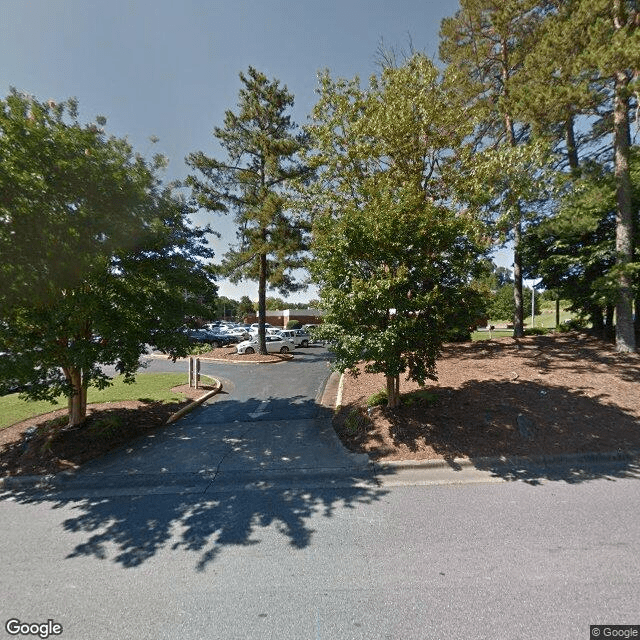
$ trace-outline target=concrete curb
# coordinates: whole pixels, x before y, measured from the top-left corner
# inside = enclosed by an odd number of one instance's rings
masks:
[[[583,465],[590,464],[595,465],[616,462],[640,462],[640,450],[595,452],[572,454],[543,455],[526,457],[522,456],[501,457],[457,458],[448,461],[444,459],[426,460],[370,461],[376,470],[431,469],[466,467],[472,467],[480,470],[498,467],[522,468],[528,466],[544,467],[564,465]]]
[[[171,415],[165,424],[171,424],[189,413],[210,398],[219,393],[222,389],[222,384],[218,379],[214,378],[216,388],[208,392],[190,403],[190,404]]]

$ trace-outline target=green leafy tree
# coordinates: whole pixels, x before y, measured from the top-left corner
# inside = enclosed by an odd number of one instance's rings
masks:
[[[501,286],[492,294],[488,310],[490,319],[494,321],[513,318],[514,308],[514,302],[512,292],[512,285],[506,284]],[[531,289],[523,288],[523,305],[525,317],[531,315]],[[534,300],[536,315],[540,315],[540,297],[537,291],[534,295]]]
[[[289,304],[284,300],[280,298],[276,297],[272,297],[268,296],[265,301],[266,309],[269,310],[283,310],[289,308]]]
[[[238,313],[239,302],[225,296],[218,296],[216,303],[216,312],[215,314],[216,318],[224,318],[235,317]]]
[[[187,179],[198,205],[211,211],[233,212],[239,242],[224,256],[222,271],[234,282],[244,279],[258,280],[259,352],[266,353],[264,324],[266,315],[266,285],[284,294],[300,288],[292,273],[305,264],[304,255],[309,227],[303,216],[291,214],[288,187],[291,182],[307,174],[307,169],[299,160],[299,153],[304,148],[305,140],[286,112],[293,104],[293,96],[275,80],[271,80],[250,66],[248,72],[239,74],[243,86],[239,93],[238,112],[226,111],[224,127],[214,129],[214,135],[228,156],[224,161],[213,159],[200,152],[190,154],[186,162],[198,172]]]
[[[255,313],[255,309],[254,304],[248,296],[242,296],[238,306],[237,313],[240,319]]]
[[[80,424],[85,417],[88,386],[106,387],[111,382],[101,367],[112,364],[131,381],[149,342],[175,357],[187,354],[187,338],[176,331],[187,317],[207,312],[203,298],[212,299],[216,288],[202,260],[212,257],[204,238],[209,229],[194,230],[186,223],[191,209],[168,188],[163,188],[156,175],[162,164],[159,157],[152,166],[134,152],[126,141],[106,136],[96,124],[83,125],[78,122],[75,103],[42,103],[13,92],[0,105],[0,190],[3,194],[0,204],[0,271],[3,281],[0,315],[0,379],[25,385],[27,398],[52,400],[61,394],[68,397],[70,426]]]
[[[544,286],[555,290],[563,298],[571,301],[571,309],[591,322],[594,330],[606,338],[613,338],[612,327],[616,302],[618,296],[615,236],[616,218],[615,177],[611,168],[593,163],[585,163],[581,169],[581,176],[572,181],[573,189],[565,193],[553,214],[533,224],[525,236],[524,250],[528,262],[533,265],[530,275],[543,278]],[[637,148],[632,148],[630,156],[630,171],[632,183],[632,205],[637,217],[640,204],[640,157]],[[638,246],[637,236],[634,243]]]
[[[310,159],[317,171],[317,179],[305,190],[308,202],[315,214],[312,273],[319,286],[324,321],[315,335],[332,341],[338,370],[356,372],[358,362],[365,359],[367,371],[385,373],[390,408],[399,403],[399,379],[402,372],[420,383],[436,378],[436,360],[447,330],[458,321],[470,326],[479,298],[467,283],[478,262],[471,218],[456,214],[445,204],[441,166],[448,149],[464,134],[456,110],[451,108],[455,96],[444,93],[439,83],[437,70],[425,56],[415,54],[401,67],[385,69],[379,77],[373,77],[367,89],[360,88],[358,80],[331,80],[328,73],[321,76],[321,97],[313,112],[313,123],[308,129],[315,153]]]

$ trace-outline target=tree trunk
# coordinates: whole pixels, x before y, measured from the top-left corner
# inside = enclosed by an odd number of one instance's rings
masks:
[[[514,203],[513,239],[514,247],[514,299],[515,307],[513,321],[514,327],[513,334],[515,338],[522,337],[524,333],[523,320],[524,322],[523,305],[522,278],[522,264],[520,250],[522,230],[522,216],[520,204],[516,199]],[[509,67],[508,44],[504,38],[501,43],[502,78],[505,103],[508,103],[509,89]],[[503,114],[506,137],[509,145],[514,148],[517,144],[512,115],[507,111]]]
[[[615,337],[614,316],[615,306],[613,305],[606,305],[605,330],[604,339],[610,342],[615,342]]]
[[[69,417],[68,427],[74,427],[80,425],[86,419],[87,388],[84,382],[81,370],[72,368],[65,371],[66,376],[73,387],[73,393],[68,399],[68,408]]]
[[[565,139],[567,147],[567,156],[570,169],[575,173],[579,168],[579,162],[574,127],[574,117],[570,114],[565,124]]]
[[[604,321],[603,309],[599,306],[592,306],[589,310],[593,332],[600,338],[604,339],[606,338],[605,319]]]
[[[520,250],[522,227],[520,219],[517,219],[514,225],[514,261],[513,266],[514,288],[514,301],[515,305],[513,321],[514,325],[513,334],[515,338],[523,337],[524,333],[523,320],[523,295],[522,264]]]
[[[627,74],[621,71],[616,73],[614,105],[614,142],[616,193],[616,238],[617,266],[621,267],[618,279],[618,299],[616,305],[616,350],[620,352],[632,352],[636,349],[634,328],[632,316],[632,304],[633,296],[631,276],[626,268],[633,260],[633,222],[629,165],[630,130],[629,125],[629,103],[626,93],[628,83]]]
[[[399,404],[399,375],[386,375],[387,399],[387,408],[396,408]]]
[[[258,310],[258,319],[259,327],[258,334],[259,344],[258,346],[260,354],[266,355],[267,353],[265,336],[266,308],[266,291],[267,269],[267,257],[264,253],[259,255],[260,266],[259,267],[259,287]]]

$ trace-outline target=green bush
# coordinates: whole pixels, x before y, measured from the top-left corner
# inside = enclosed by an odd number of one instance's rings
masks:
[[[381,390],[371,395],[367,400],[366,403],[368,407],[372,407],[386,404],[388,399],[388,395],[386,390]]]
[[[362,408],[357,408],[350,411],[344,423],[345,431],[351,435],[353,435],[363,428],[370,424],[371,420]]]
[[[574,318],[565,322],[560,325],[559,330],[562,332],[577,331],[581,331],[585,329],[586,325],[585,321],[579,318]]]
[[[499,320],[505,320],[512,321],[515,310],[514,293],[513,284],[508,284],[499,288],[490,301],[488,309],[490,319],[494,321]],[[523,288],[523,317],[531,316],[531,289]],[[535,294],[535,301],[536,315],[541,314],[540,295],[537,291]]]
[[[297,320],[289,320],[286,325],[286,329],[302,329],[302,325],[303,326],[301,322]]]
[[[401,398],[402,404],[409,406],[417,403],[429,406],[435,404],[439,397],[433,392],[426,389],[418,389],[418,390],[405,394]]]
[[[551,332],[553,330],[549,328],[539,327],[533,327],[531,328],[525,329],[524,334],[526,336],[544,335]]]

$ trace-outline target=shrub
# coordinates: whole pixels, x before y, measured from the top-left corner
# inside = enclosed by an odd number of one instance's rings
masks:
[[[353,435],[366,426],[371,422],[366,412],[361,408],[351,409],[345,421],[344,426],[345,430],[348,434]]]
[[[386,404],[388,399],[387,390],[381,390],[371,395],[367,400],[366,403],[368,407],[372,407]]]
[[[560,325],[559,329],[561,332],[580,331],[584,330],[586,327],[585,321],[579,318],[572,318],[574,319],[567,320]]]
[[[435,404],[438,399],[437,394],[426,389],[420,389],[403,395],[401,399],[402,404],[409,406],[417,403],[429,406]]]
[[[524,334],[526,336],[544,335],[551,332],[553,330],[552,329],[541,327],[533,327],[531,328],[525,329]]]
[[[296,320],[289,320],[286,325],[286,329],[302,329],[302,324],[300,321]]]

